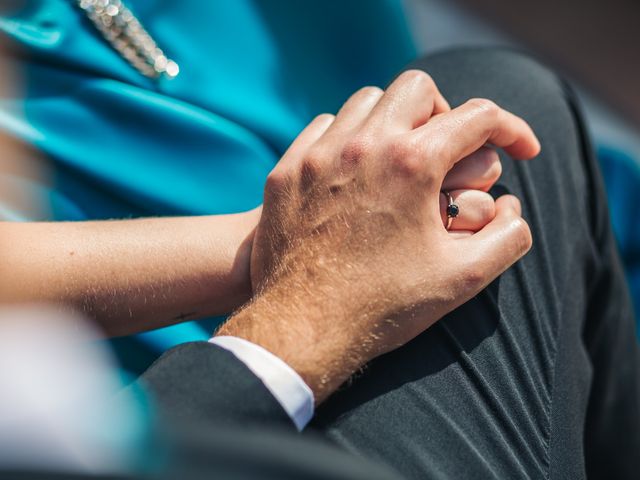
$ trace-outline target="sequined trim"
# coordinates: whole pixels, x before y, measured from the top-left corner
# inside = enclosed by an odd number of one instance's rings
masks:
[[[150,78],[158,78],[162,76],[173,78],[177,76],[180,70],[178,64],[167,57],[150,35],[143,27],[139,21],[125,5],[122,0],[75,0],[79,6],[111,45],[134,67],[141,73]]]

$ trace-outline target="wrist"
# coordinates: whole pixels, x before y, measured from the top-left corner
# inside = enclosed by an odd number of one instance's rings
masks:
[[[259,208],[250,211],[224,216],[224,223],[221,223],[221,216],[210,217],[211,238],[212,242],[210,250],[213,255],[214,260],[209,263],[212,270],[224,274],[216,282],[223,286],[226,293],[223,298],[212,298],[217,305],[212,307],[220,311],[220,305],[224,303],[224,312],[216,312],[216,314],[230,312],[235,310],[252,298],[252,289],[250,275],[250,261],[254,232],[260,216]],[[225,258],[226,267],[220,268],[215,259],[220,257]]]
[[[281,280],[256,298],[221,327],[217,334],[238,337],[260,346],[282,360],[297,372],[313,392],[316,405],[321,403],[369,359],[366,352],[367,339],[361,338],[357,332],[350,331],[354,316],[363,313],[353,302],[340,301],[338,293],[345,290],[333,287],[330,292],[318,283],[314,283],[314,288],[297,288],[301,283],[296,279],[290,278]]]
[[[256,223],[252,223],[251,212],[245,212],[233,216],[231,224],[228,231],[230,244],[228,249],[228,253],[230,265],[228,276],[228,283],[233,293],[233,297],[240,300],[231,307],[233,311],[252,298],[252,290],[250,272],[250,263],[254,232]]]

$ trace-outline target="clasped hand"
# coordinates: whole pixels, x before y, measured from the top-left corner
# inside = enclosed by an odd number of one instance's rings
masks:
[[[495,151],[485,145],[500,147],[517,160],[536,157],[541,147],[527,123],[488,100],[474,99],[451,110],[431,78],[421,71],[408,71],[399,76],[385,91],[370,86],[355,93],[336,115],[320,115],[300,134],[268,177],[261,217],[254,236],[251,255],[251,279],[255,298],[223,327],[219,333],[243,337],[266,348],[290,364],[312,388],[318,404],[356,370],[374,357],[403,345],[482,290],[530,249],[532,240],[528,224],[522,219],[519,199],[507,194],[494,201],[486,192],[500,176],[500,163]],[[456,231],[447,231],[443,189],[452,191],[461,212],[452,225]]]

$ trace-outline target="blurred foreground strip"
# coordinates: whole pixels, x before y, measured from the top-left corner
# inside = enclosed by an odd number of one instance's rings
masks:
[[[24,468],[33,469],[59,469],[70,472],[116,472],[126,470],[135,460],[138,445],[144,437],[146,426],[144,414],[135,402],[123,402],[124,408],[108,409],[107,405],[122,386],[110,354],[99,341],[100,334],[81,317],[42,307],[0,308],[0,383],[4,391],[0,399],[0,469]]]

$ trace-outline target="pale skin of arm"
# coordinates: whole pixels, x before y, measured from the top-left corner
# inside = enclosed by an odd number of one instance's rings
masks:
[[[0,222],[0,304],[33,302],[54,304],[84,312],[98,322],[107,336],[121,336],[175,324],[189,320],[226,314],[236,309],[251,298],[253,291],[250,278],[250,257],[254,230],[258,224],[261,212],[258,208],[251,211],[232,215],[79,222],[23,223]],[[456,235],[464,235],[482,228],[495,217],[495,202],[486,192],[500,176],[501,166],[495,150],[482,148],[456,164],[446,176],[443,187],[451,192],[462,211],[452,228]],[[434,115],[451,110],[443,97],[437,94]],[[440,210],[442,222],[446,224],[446,197],[440,195]]]
[[[259,211],[254,210],[243,214],[194,217],[159,218],[113,221],[37,223],[0,223],[0,303],[44,302],[62,305],[82,311],[97,320],[107,335],[118,336],[174,324],[186,320],[229,313],[250,298],[249,261],[252,234],[259,217]]]

